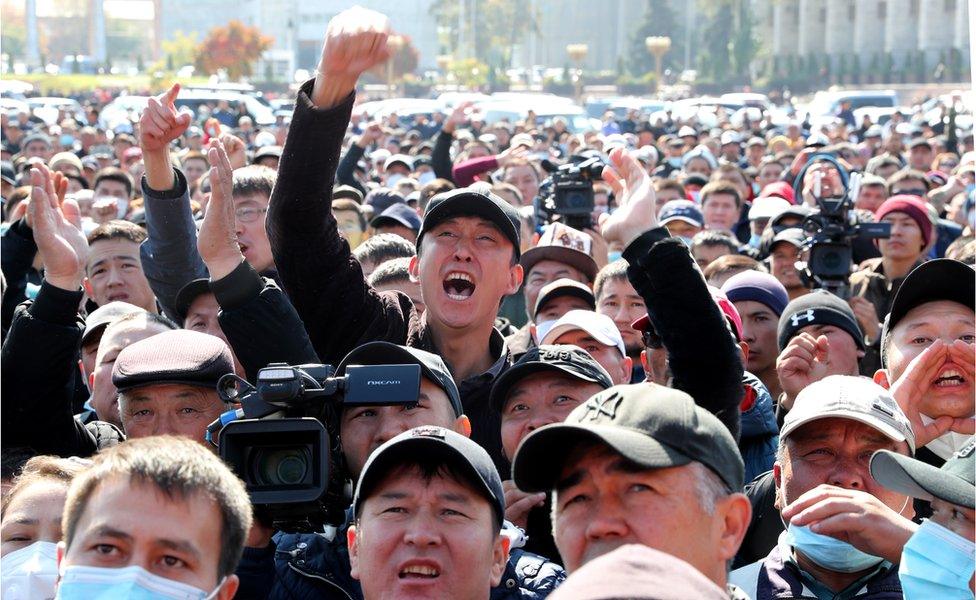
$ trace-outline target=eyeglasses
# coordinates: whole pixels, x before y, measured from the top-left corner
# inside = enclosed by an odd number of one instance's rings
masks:
[[[235,215],[238,221],[244,223],[251,223],[257,221],[260,215],[268,212],[268,207],[261,208],[247,207],[245,208],[240,208],[235,210]]]

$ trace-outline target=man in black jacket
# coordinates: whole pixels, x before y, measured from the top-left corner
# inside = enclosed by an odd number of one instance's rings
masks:
[[[419,279],[428,310],[419,318],[405,295],[376,292],[367,285],[358,262],[353,260],[348,245],[339,235],[331,209],[331,192],[340,149],[353,103],[356,82],[360,74],[389,57],[386,41],[390,28],[385,18],[370,12],[367,25],[351,21],[364,16],[345,12],[330,23],[317,76],[300,90],[268,213],[267,232],[283,286],[307,329],[312,345],[322,361],[334,364],[353,348],[368,341],[385,340],[432,351],[444,357],[459,385],[465,412],[472,420],[472,438],[487,449],[503,473],[507,469],[500,449],[498,415],[489,409],[487,397],[491,382],[508,366],[507,350],[493,323],[501,298],[516,291],[522,280],[522,268],[518,265],[520,220],[507,201],[462,189],[433,199],[427,207],[425,222],[418,237],[418,255],[411,263],[411,274]],[[229,256],[225,274],[230,274],[241,262]]]

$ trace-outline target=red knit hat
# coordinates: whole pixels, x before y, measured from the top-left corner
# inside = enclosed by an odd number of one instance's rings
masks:
[[[880,222],[888,213],[897,212],[906,214],[916,222],[922,234],[923,240],[923,248],[927,247],[933,235],[933,225],[924,201],[915,196],[902,194],[890,197],[875,211],[875,218]]]

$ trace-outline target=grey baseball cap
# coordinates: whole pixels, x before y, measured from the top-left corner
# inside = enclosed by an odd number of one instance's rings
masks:
[[[937,499],[976,510],[976,441],[972,438],[939,469],[916,459],[885,450],[879,450],[871,457],[870,470],[873,477],[883,486],[906,495],[931,501]]]
[[[742,491],[744,480],[744,463],[736,443],[726,426],[715,416],[695,403],[691,396],[681,391],[651,383],[614,386],[595,395],[572,411],[564,422],[548,425],[533,432],[520,444],[513,461],[513,478],[519,489],[528,492],[548,492],[554,488],[570,454],[567,450],[586,442],[598,442],[606,445],[627,459],[644,468],[651,469],[679,466],[699,462],[715,472],[732,491]]]
[[[88,315],[85,321],[85,328],[81,340],[81,347],[92,341],[96,335],[103,333],[107,326],[120,317],[133,313],[147,311],[130,303],[119,301],[113,301],[98,308]]]
[[[785,439],[801,427],[811,422],[827,418],[841,418],[855,420],[870,426],[893,440],[907,442],[912,452],[915,453],[915,436],[909,421],[889,391],[867,378],[858,376],[832,375],[809,385],[798,394],[793,406],[786,416],[780,435],[781,440]]]

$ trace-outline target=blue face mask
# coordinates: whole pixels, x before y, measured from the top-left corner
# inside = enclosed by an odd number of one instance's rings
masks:
[[[72,135],[66,134],[62,134],[60,137],[60,145],[66,147],[70,146],[74,144],[75,139]]]
[[[851,545],[840,540],[813,532],[808,527],[788,524],[787,537],[789,544],[819,566],[832,571],[844,573],[852,573],[866,570],[881,563],[884,559],[863,552]]]
[[[122,598],[130,600],[208,600],[216,596],[223,583],[224,579],[219,582],[216,588],[209,593],[194,586],[155,575],[138,566],[131,566],[123,568],[107,568],[84,566],[66,567],[62,574],[56,597],[60,600],[72,600],[76,599],[95,600]]]
[[[608,262],[613,262],[622,258],[622,251],[612,251],[608,252]]]
[[[904,547],[899,568],[899,577],[906,600],[917,600],[935,598],[942,600],[973,599],[969,587],[969,581],[976,569],[976,545],[946,528],[926,519]]]
[[[689,249],[691,248],[693,243],[693,239],[689,237],[683,236],[676,236],[683,242],[684,242]]]
[[[760,247],[762,238],[761,234],[752,233],[750,237],[748,244],[750,247],[758,249]]]

